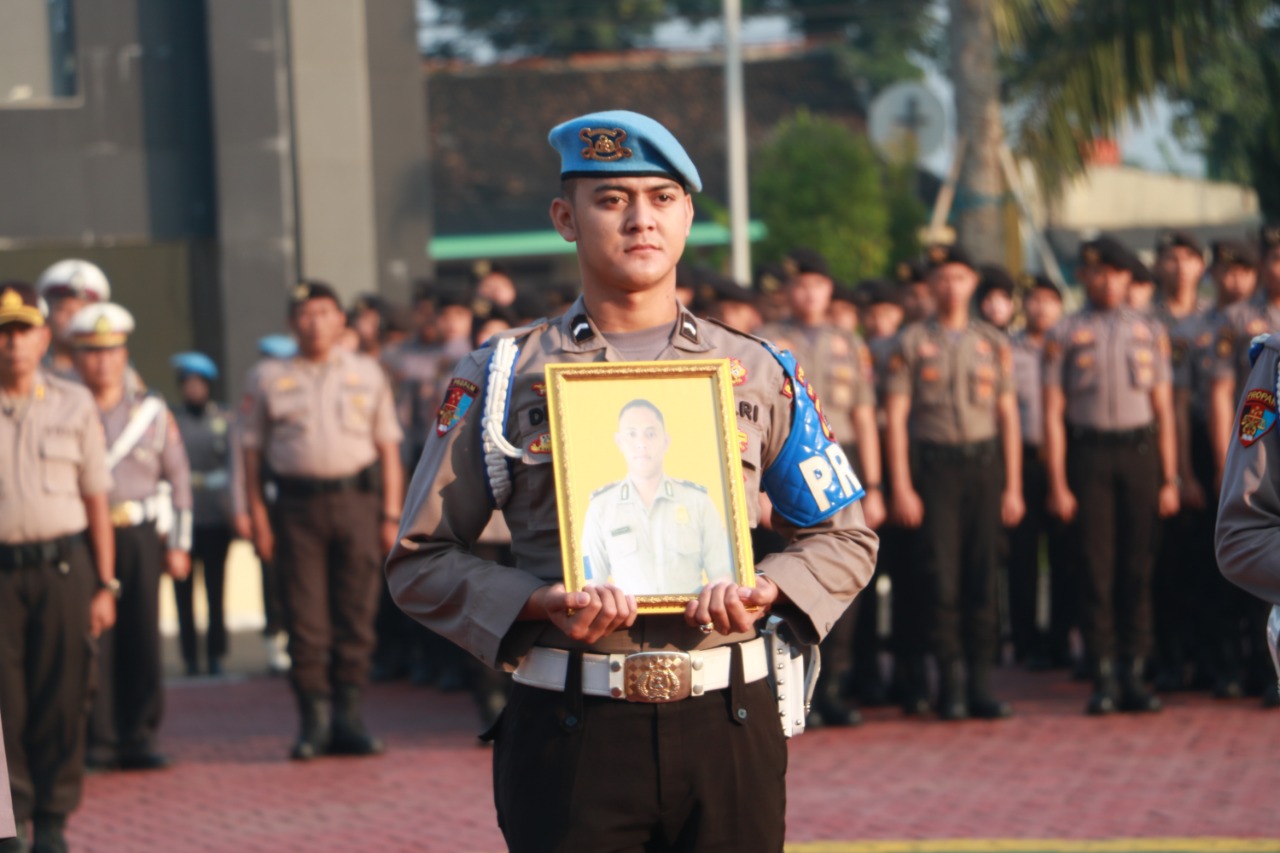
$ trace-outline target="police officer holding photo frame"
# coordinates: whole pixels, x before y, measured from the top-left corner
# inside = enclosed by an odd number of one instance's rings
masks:
[[[460,363],[408,494],[400,538],[386,565],[392,594],[404,611],[490,665],[513,670],[516,682],[507,710],[488,734],[495,739],[494,780],[499,823],[512,851],[591,849],[783,849],[786,751],[776,700],[765,681],[766,653],[758,629],[769,612],[786,617],[796,633],[810,644],[822,639],[872,574],[878,540],[863,520],[854,479],[791,358],[761,341],[696,318],[676,303],[675,271],[692,223],[698,172],[670,131],[651,118],[627,111],[583,115],[551,130],[550,141],[561,159],[562,192],[550,205],[553,225],[577,250],[584,293],[562,317],[505,333]],[[548,363],[738,358],[742,381],[734,387],[750,524],[756,525],[761,488],[774,500],[773,526],[790,544],[759,563],[754,589],[723,580],[708,584],[681,615],[639,615],[635,598],[612,584],[590,584],[574,594],[565,590],[546,412],[544,368]],[[511,527],[515,568],[477,558],[471,550],[495,507],[501,507]],[[662,661],[675,677],[676,689],[656,696],[627,679]],[[824,484],[807,485],[801,471],[817,455],[842,465]]]

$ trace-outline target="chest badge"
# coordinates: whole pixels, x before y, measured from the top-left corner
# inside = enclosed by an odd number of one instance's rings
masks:
[[[731,358],[729,361],[729,366],[732,383],[735,387],[742,385],[746,380],[748,376],[748,370],[738,358]]]

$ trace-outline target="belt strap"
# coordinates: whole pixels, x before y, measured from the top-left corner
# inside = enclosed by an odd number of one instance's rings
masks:
[[[39,542],[19,544],[0,544],[0,569],[11,570],[41,566],[64,560],[75,544],[81,537],[80,533],[65,536]]]
[[[740,644],[733,644],[706,650],[688,652],[661,650],[606,655],[582,653],[581,677],[583,694],[640,702],[669,702],[729,687],[732,680],[732,661],[735,648],[740,649],[743,684],[764,679],[769,672],[765,639],[757,638]],[[513,675],[514,681],[528,686],[557,691],[565,691],[571,653],[565,650],[534,646],[521,661]]]

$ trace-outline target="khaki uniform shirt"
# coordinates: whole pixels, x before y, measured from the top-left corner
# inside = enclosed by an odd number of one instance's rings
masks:
[[[112,470],[114,485],[109,496],[111,504],[142,500],[156,496],[161,480],[172,486],[172,507],[178,511],[192,509],[192,498],[189,463],[176,422],[167,408],[152,420],[141,437]],[[108,448],[112,447],[127,427],[136,409],[146,398],[146,394],[131,395],[127,393],[111,410],[100,412]]]
[[[479,558],[470,552],[492,514],[480,437],[480,417],[491,349],[488,345],[460,362],[454,383],[471,398],[461,418],[442,417],[430,438],[408,491],[399,541],[387,563],[388,584],[398,605],[412,617],[491,665],[511,666],[534,644],[578,648],[548,621],[516,622],[516,618],[535,589],[564,578],[546,406],[544,368],[548,363],[581,363],[622,360],[588,318],[580,298],[563,317],[501,335],[519,341],[505,435],[525,453],[511,465],[512,491],[503,511],[511,530],[516,567],[507,567]],[[806,640],[816,641],[829,632],[850,601],[871,580],[878,538],[864,523],[861,508],[856,503],[802,532],[775,513],[773,527],[791,542],[784,552],[770,555],[759,564],[789,600],[778,610]],[[736,410],[750,525],[757,524],[761,475],[781,450],[791,430],[792,390],[779,363],[757,340],[681,311],[677,332],[659,359],[737,358]],[[682,616],[645,616],[594,645],[592,650],[613,653],[642,649],[705,649],[755,635],[706,635],[686,625]]]
[[[1164,327],[1152,317],[1123,306],[1109,312],[1087,307],[1061,321],[1049,334],[1046,345],[1043,380],[1045,387],[1062,387],[1065,399],[1065,422],[1071,426],[1106,431],[1122,431],[1149,426],[1155,421],[1150,392],[1156,385],[1171,382],[1170,346]]]
[[[1207,417],[1207,409],[1213,384],[1220,379],[1235,377],[1235,336],[1227,316],[1214,307],[1176,320],[1169,328],[1173,386],[1189,391],[1190,411],[1193,419],[1203,422]]]
[[[414,339],[390,353],[385,360],[387,369],[392,377],[392,385],[397,414],[405,436],[404,453],[407,466],[415,464],[428,435],[435,427],[435,418],[449,380],[458,361],[471,351],[466,341],[428,345]]]
[[[588,581],[596,583],[611,583],[634,595],[657,595],[696,592],[712,580],[732,578],[732,562],[726,529],[705,487],[687,481],[663,477],[652,504],[646,508],[637,488],[628,479],[611,484],[594,492],[585,513],[583,545]]]
[[[1044,416],[1041,378],[1044,347],[1043,341],[1036,341],[1023,332],[1014,336],[1011,341],[1015,392],[1019,414],[1023,445],[1041,447],[1044,439]]]
[[[377,444],[401,441],[402,432],[396,420],[390,388],[381,367],[372,358],[335,349],[323,363],[313,363],[301,357],[263,360],[250,373],[242,406],[240,441],[245,449],[260,451],[270,471],[281,476],[334,479],[355,475],[378,459]]]
[[[33,398],[18,405],[13,414],[0,413],[0,447],[9,456],[0,470],[0,542],[13,545],[39,542],[83,531],[88,525],[82,496],[105,495],[113,485],[105,460],[106,451],[102,425],[90,393],[83,386],[53,376],[42,370],[36,372]]]
[[[1276,390],[1280,356],[1280,339],[1273,335],[1263,347],[1245,382],[1236,418],[1236,429],[1228,450],[1218,511],[1216,546],[1218,565],[1224,576],[1242,588],[1274,605],[1280,604],[1280,433],[1276,429],[1277,411]]]
[[[959,445],[995,439],[999,431],[997,403],[1000,395],[1014,392],[1012,355],[1008,338],[992,325],[972,319],[966,329],[955,332],[942,328],[936,320],[930,319],[905,326],[897,338],[898,344],[891,355],[886,390],[888,394],[907,395],[911,401],[908,429],[912,440],[947,445]]]
[[[875,383],[871,354],[860,336],[829,325],[809,328],[794,321],[785,321],[764,326],[757,333],[759,337],[769,340],[782,349],[790,350],[806,371],[809,380],[820,395],[824,406],[823,411],[839,442],[847,446],[855,442],[856,434],[853,418],[853,408],[864,405],[875,407]]]

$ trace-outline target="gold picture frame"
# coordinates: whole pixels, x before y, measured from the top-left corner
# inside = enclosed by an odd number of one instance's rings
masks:
[[[610,582],[635,595],[641,614],[681,613],[707,582],[726,576],[743,586],[754,587],[755,577],[731,374],[728,359],[547,365],[545,369],[551,441],[565,585],[573,593],[588,584]]]

